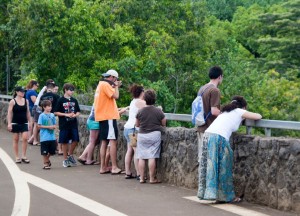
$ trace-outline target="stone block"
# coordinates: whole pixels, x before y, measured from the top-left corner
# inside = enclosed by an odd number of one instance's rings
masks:
[[[290,154],[290,148],[288,147],[281,147],[279,151],[279,159],[282,160],[287,160],[289,158]]]
[[[276,209],[278,206],[278,191],[275,185],[273,184],[269,184],[268,187],[270,196],[269,201],[268,207],[269,206]]]
[[[291,143],[290,150],[291,154],[293,154],[295,156],[300,155],[300,140],[293,140],[289,143]]]
[[[300,192],[295,192],[297,193],[292,194],[292,210],[296,212],[300,212]]]
[[[264,138],[266,139],[261,139],[259,143],[259,148],[262,149],[271,149],[272,147],[272,138]]]
[[[288,190],[285,188],[281,189],[279,189],[278,192],[278,209],[281,210],[286,211],[290,211],[292,208],[292,197]]]
[[[261,203],[262,204],[267,205],[269,204],[270,194],[269,196],[269,191],[264,181],[260,180],[258,183],[258,189],[256,191],[257,202]]]

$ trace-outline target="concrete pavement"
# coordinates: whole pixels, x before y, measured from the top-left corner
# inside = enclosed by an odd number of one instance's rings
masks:
[[[168,215],[172,216],[181,215],[197,216],[202,215],[262,215],[282,215],[291,216],[296,214],[282,212],[265,207],[251,204],[243,202],[237,205],[216,205],[199,203],[195,196],[197,191],[180,188],[165,184],[150,185],[149,183],[141,184],[136,179],[125,180],[123,175],[98,174],[99,165],[84,166],[79,164],[78,167],[62,168],[62,156],[55,156],[51,158],[52,166],[52,170],[42,170],[42,160],[39,147],[29,145],[28,150],[27,157],[31,160],[30,164],[25,164],[15,165],[12,148],[12,135],[3,129],[0,129],[0,171],[1,175],[0,186],[0,216],[12,215],[13,210],[18,215],[42,216],[58,215],[70,215],[74,216],[78,215],[106,215],[110,216],[125,215],[139,216]],[[29,189],[29,197],[20,199],[19,196],[26,197],[26,184]],[[22,208],[24,209],[28,205],[28,213],[22,213]],[[16,210],[15,203],[19,200],[21,203]],[[16,188],[18,188],[18,193],[15,192]],[[6,155],[11,159],[6,159]]]

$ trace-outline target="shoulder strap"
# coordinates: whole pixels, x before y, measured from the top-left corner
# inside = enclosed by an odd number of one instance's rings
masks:
[[[100,81],[108,82],[113,88],[115,86],[114,82],[113,82],[109,80],[103,79]]]

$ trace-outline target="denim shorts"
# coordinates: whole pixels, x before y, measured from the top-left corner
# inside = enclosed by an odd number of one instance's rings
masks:
[[[73,142],[77,142],[79,141],[79,137],[78,130],[77,128],[73,129],[66,129],[60,130],[59,137],[59,143],[64,144],[70,143],[69,142],[71,139],[72,141]]]
[[[128,145],[130,144],[130,141],[129,134],[133,133],[134,129],[135,128],[129,128],[131,129],[125,128],[124,129],[124,133],[123,133],[125,138],[127,142],[127,146]]]

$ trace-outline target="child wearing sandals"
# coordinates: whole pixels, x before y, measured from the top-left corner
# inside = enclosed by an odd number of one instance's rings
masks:
[[[56,128],[56,119],[53,113],[51,113],[52,107],[51,101],[47,100],[43,100],[45,101],[42,101],[41,105],[43,109],[43,113],[39,116],[38,122],[38,126],[40,130],[41,153],[42,156],[43,154],[43,162],[44,164],[43,169],[48,170],[51,168],[50,156],[55,154],[56,148],[55,130]]]

